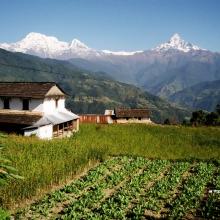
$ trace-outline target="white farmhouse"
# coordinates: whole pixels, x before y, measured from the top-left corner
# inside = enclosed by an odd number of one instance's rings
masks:
[[[66,94],[56,83],[50,82],[2,82],[0,85],[0,130],[11,132],[11,131],[29,136],[34,135],[42,139],[50,139],[54,137],[70,136],[74,132],[79,131],[79,117],[65,108],[65,100]]]

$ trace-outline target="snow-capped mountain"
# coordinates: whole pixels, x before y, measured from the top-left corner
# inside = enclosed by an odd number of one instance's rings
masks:
[[[45,58],[65,59],[78,58],[85,58],[90,59],[101,58],[105,58],[109,56],[133,56],[133,55],[142,53],[145,51],[134,51],[130,52],[124,51],[118,51],[116,52],[108,50],[99,50],[93,49],[89,47],[85,44],[81,42],[77,39],[73,39],[72,42],[66,42],[58,40],[56,37],[51,36],[47,36],[43,34],[31,32],[26,37],[19,41],[15,43],[4,43],[0,44],[0,48],[8,50],[14,52],[20,52],[38,56]],[[178,50],[184,52],[188,52],[192,50],[204,50],[197,46],[183,40],[178,34],[174,34],[169,41],[160,45],[151,51],[159,51],[157,52],[166,51],[172,49]]]
[[[0,44],[0,48],[8,50],[14,52],[20,52],[39,56],[45,58],[67,59],[74,58],[81,58],[98,57],[106,55],[113,55],[124,56],[133,55],[138,52],[143,52],[141,51],[129,52],[121,51],[115,52],[107,50],[96,50],[88,47],[88,46],[77,39],[73,39],[71,43],[60,41],[55,37],[51,36],[47,36],[43,34],[31,32],[22,40],[15,43],[4,43]]]
[[[69,42],[60,41],[56,38],[37,33],[30,33],[23,39],[15,43],[6,43],[0,44],[0,48],[15,52],[20,52],[46,58],[51,58],[63,60],[67,60],[71,63],[80,68],[94,72],[105,72],[112,78],[122,82],[138,85],[153,94],[168,99],[174,94],[180,91],[199,83],[210,81],[220,80],[220,53],[215,53],[201,48],[182,39],[178,34],[174,34],[169,41],[160,45],[155,48],[150,50],[129,52],[121,51],[116,52],[107,50],[99,50],[93,49],[76,39]]]
[[[205,50],[197,46],[185,41],[186,40],[181,39],[180,35],[177,33],[175,33],[170,39],[169,41],[160,45],[153,49],[151,50],[160,51],[166,51],[171,49],[173,50],[177,50],[185,52],[188,52],[192,50]]]
[[[15,52],[20,52],[39,56],[45,58],[55,58],[66,59],[79,56],[81,57],[85,57],[91,54],[96,54],[96,51],[90,48],[83,43],[76,39],[73,39],[72,42],[68,43],[67,42],[59,41],[56,37],[48,36],[38,33],[31,32],[23,39],[22,40],[15,43],[8,44],[6,43],[0,44],[0,48]]]

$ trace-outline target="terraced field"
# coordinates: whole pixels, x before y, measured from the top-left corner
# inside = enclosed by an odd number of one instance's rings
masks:
[[[150,160],[140,157],[135,158],[127,157],[116,157],[103,162],[91,170],[84,176],[56,191],[51,194],[47,195],[41,200],[14,214],[14,219],[114,219],[151,219],[155,218],[188,219],[220,219],[220,193],[218,193],[220,189],[220,169],[219,162],[208,162],[200,161],[194,162],[162,160]]]

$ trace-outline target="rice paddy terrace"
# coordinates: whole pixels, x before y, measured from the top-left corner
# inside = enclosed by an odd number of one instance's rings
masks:
[[[114,157],[98,165],[90,170],[83,176],[77,179],[60,189],[48,194],[38,201],[21,210],[17,211],[13,216],[14,219],[94,219],[155,219],[159,218],[182,219],[220,219],[220,192],[220,170],[219,161],[215,160],[209,161],[200,160],[192,162],[185,160],[167,160],[157,159],[151,160],[140,157],[124,157]]]

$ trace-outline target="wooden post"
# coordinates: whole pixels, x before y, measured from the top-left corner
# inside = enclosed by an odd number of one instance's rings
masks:
[[[76,131],[79,131],[79,119],[76,119],[77,126]]]

